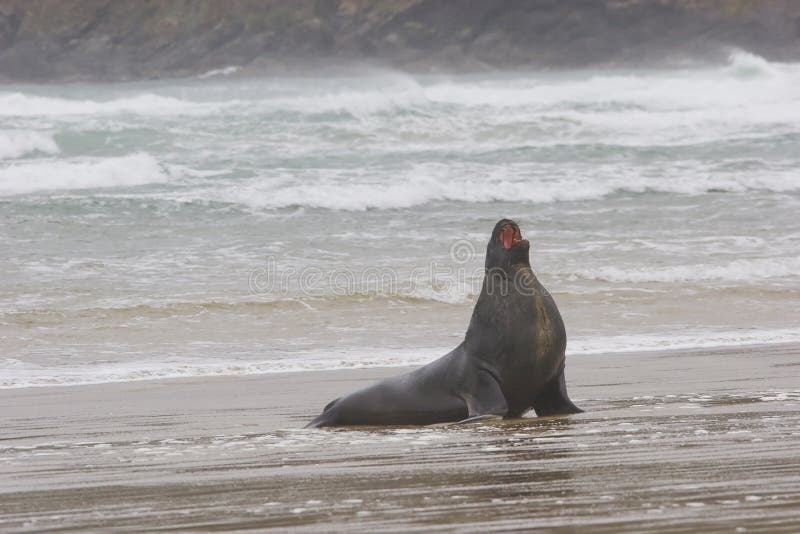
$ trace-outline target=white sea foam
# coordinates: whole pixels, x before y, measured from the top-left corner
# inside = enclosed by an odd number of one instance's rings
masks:
[[[12,159],[36,153],[51,154],[55,154],[60,151],[58,146],[54,140],[52,134],[42,132],[27,130],[0,130],[0,160],[7,159]]]
[[[374,90],[336,90],[318,95],[285,97],[259,101],[257,105],[265,111],[291,111],[307,114],[315,114],[337,112],[343,112],[365,119],[370,115],[394,111],[421,109],[426,108],[431,102],[427,97],[425,90],[415,83],[412,87],[390,87]]]
[[[717,265],[701,264],[664,267],[651,266],[626,269],[612,266],[600,267],[589,270],[584,270],[573,273],[568,276],[619,283],[645,283],[649,282],[664,283],[705,282],[721,281],[743,283],[752,283],[774,278],[795,277],[800,271],[800,256],[777,257],[733,260],[727,263]]]
[[[12,359],[0,360],[0,389],[75,385],[180,378],[216,376],[236,376],[309,371],[418,366],[428,363],[449,351],[451,347],[426,347],[413,349],[382,349],[362,348],[344,353],[298,353],[288,358],[271,360],[189,359],[166,361],[161,360],[78,365],[68,367],[56,368],[27,364]],[[674,333],[579,337],[571,338],[566,351],[571,356],[585,356],[616,353],[744,346],[800,342],[800,329],[744,330],[679,334]]]
[[[464,281],[461,283],[456,283],[441,288],[428,285],[423,286],[419,285],[413,289],[408,296],[422,300],[441,302],[449,304],[460,304],[469,303],[474,301],[481,287],[480,282],[468,281]]]
[[[168,175],[155,158],[145,153],[139,153],[126,156],[99,159],[87,158],[64,160],[39,160],[23,163],[16,163],[0,168],[0,196],[24,194],[53,190],[73,190],[101,188],[128,187],[168,181]]]
[[[420,126],[421,132],[432,131],[459,137],[479,126],[509,123],[525,127],[544,121],[543,127],[551,131],[555,122],[567,127],[564,136],[544,135],[544,141],[583,141],[600,133],[611,143],[677,143],[700,139],[721,139],[742,125],[770,123],[783,124],[800,120],[796,88],[800,72],[795,66],[773,64],[748,52],[734,51],[729,65],[720,69],[629,73],[598,73],[567,76],[547,75],[476,80],[452,79],[417,80],[407,75],[383,72],[355,79],[334,77],[298,87],[298,81],[254,80],[229,88],[214,79],[206,92],[194,88],[178,92],[179,97],[151,92],[126,92],[113,99],[60,98],[19,92],[0,92],[0,117],[53,117],[122,114],[165,116],[178,114],[201,115],[223,111],[247,115],[291,112],[296,114],[347,113],[371,128],[382,117],[399,130]],[[212,70],[202,76],[214,78],[232,74],[236,67]],[[397,112],[413,112],[409,117],[397,116]]]
[[[20,93],[0,93],[0,116],[11,117],[52,117],[119,114],[165,115],[178,114],[202,114],[216,111],[235,102],[194,102],[170,97],[147,93],[109,100],[84,100],[50,97]]]
[[[725,70],[728,73],[736,77],[749,78],[770,78],[782,75],[779,68],[762,57],[744,50],[733,50],[729,57],[729,64]]]
[[[554,118],[568,119],[570,110],[578,118],[613,119],[633,113],[669,112],[674,126],[686,122],[685,111],[708,112],[698,118],[726,118],[722,112],[762,104],[766,106],[760,111],[768,111],[777,99],[797,100],[793,85],[798,72],[791,66],[776,66],[757,56],[744,52],[733,52],[729,66],[716,70],[657,71],[622,74],[596,73],[592,75],[566,76],[511,77],[468,82],[462,79],[420,82],[408,76],[382,74],[378,76],[364,79],[360,89],[355,89],[343,79],[337,87],[335,79],[315,91],[280,95],[266,99],[252,99],[251,104],[262,110],[288,110],[305,113],[347,112],[358,117],[395,110],[413,110],[429,112],[439,108],[446,114],[434,116],[437,120],[448,121],[454,119],[453,109],[482,111],[489,107],[498,111],[497,120],[509,120],[505,113],[512,112],[517,122],[527,121],[545,112],[552,113]],[[744,114],[728,115],[727,120],[737,122]],[[761,73],[761,76],[740,76],[743,72]],[[636,126],[638,122],[631,119],[628,126]],[[483,120],[492,121],[492,116],[485,116]]]
[[[660,169],[658,175],[649,176],[636,169],[623,165],[600,165],[585,170],[550,164],[510,164],[499,167],[454,163],[448,166],[436,164],[418,166],[398,176],[365,175],[361,172],[340,173],[332,170],[324,175],[313,174],[291,178],[281,174],[260,176],[249,181],[239,181],[234,188],[196,190],[196,201],[219,200],[259,208],[281,208],[298,206],[352,211],[407,208],[437,201],[454,201],[476,203],[513,201],[535,203],[596,199],[617,193],[635,193],[656,192],[695,195],[711,191],[741,193],[751,191],[768,191],[781,192],[800,191],[800,183],[793,171],[758,172],[735,174],[686,173],[682,167]],[[180,201],[193,201],[182,192]]]
[[[223,77],[228,76],[235,73],[242,68],[239,66],[229,66],[224,68],[214,69],[210,70],[203,73],[198,76],[199,79],[205,79],[215,77]]]
[[[746,346],[800,342],[800,329],[790,329],[762,330],[741,330],[698,332],[693,334],[674,333],[652,334],[637,334],[613,336],[577,336],[569,339],[567,353],[571,355],[585,355],[628,352],[647,352],[669,350],[683,350],[705,348]]]
[[[433,355],[443,353],[441,348],[425,348],[387,353],[385,349],[371,349],[365,348],[353,354],[296,354],[290,359],[260,360],[248,361],[244,360],[232,361],[228,359],[216,360],[190,360],[122,362],[85,366],[57,368],[48,368],[36,365],[22,365],[18,362],[0,362],[0,389],[26,387],[65,386],[87,384],[208,376],[230,376],[323,370],[371,368],[376,367],[393,367],[424,364],[431,360]]]

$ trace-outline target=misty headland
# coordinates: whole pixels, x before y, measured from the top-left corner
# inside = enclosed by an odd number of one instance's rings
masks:
[[[728,57],[732,48],[743,49],[772,61],[792,61],[800,58],[800,4],[787,0],[632,0],[530,1],[498,0],[450,1],[434,0],[293,0],[164,1],[56,0],[41,2],[6,0],[0,5],[0,80],[35,81],[60,80],[108,81],[190,76],[220,69],[236,69],[255,75],[304,72],[312,73],[325,69],[377,66],[416,72],[476,72],[527,68],[650,67],[718,63]]]

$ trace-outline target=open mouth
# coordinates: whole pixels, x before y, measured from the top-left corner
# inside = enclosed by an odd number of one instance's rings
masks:
[[[519,228],[509,224],[502,227],[499,234],[499,240],[505,249],[510,249],[515,245],[523,241]]]

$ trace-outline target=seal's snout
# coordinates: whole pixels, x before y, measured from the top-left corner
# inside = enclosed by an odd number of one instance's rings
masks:
[[[498,238],[502,245],[507,250],[518,244],[523,242],[520,230],[518,226],[510,224],[506,224],[501,229],[499,233]]]
[[[519,225],[511,219],[501,219],[496,224],[493,230],[487,246],[485,269],[499,269],[507,271],[514,265],[529,263],[530,242],[522,237]]]

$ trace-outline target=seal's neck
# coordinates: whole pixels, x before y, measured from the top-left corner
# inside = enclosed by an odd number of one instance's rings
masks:
[[[504,269],[493,269],[486,272],[480,294],[473,315],[486,315],[486,320],[490,322],[497,311],[513,305],[520,296],[529,296],[535,294],[541,286],[529,262],[517,262]]]

